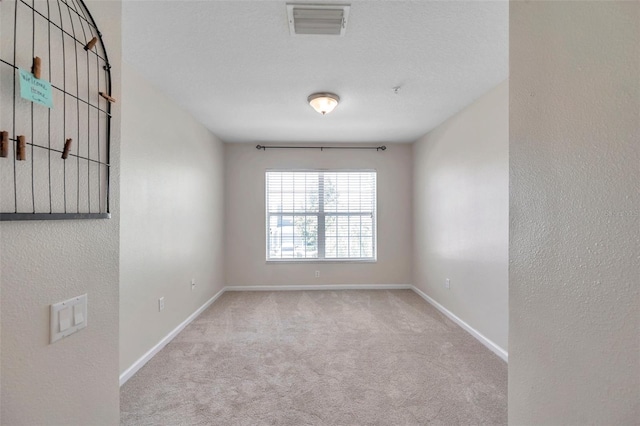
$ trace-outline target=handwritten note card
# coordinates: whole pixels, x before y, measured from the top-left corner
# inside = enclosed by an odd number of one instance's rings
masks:
[[[20,94],[23,99],[43,105],[49,108],[53,108],[53,103],[52,88],[50,82],[35,78],[32,73],[21,69],[19,69],[20,81]]]

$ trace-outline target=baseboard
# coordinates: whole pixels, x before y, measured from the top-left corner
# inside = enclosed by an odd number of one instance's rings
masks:
[[[278,285],[256,286],[229,286],[225,287],[225,291],[297,291],[306,290],[310,291],[323,290],[390,290],[413,289],[413,286],[409,284],[339,284],[335,285]]]
[[[508,362],[508,352],[486,337],[450,311],[415,286],[411,286],[411,289],[442,313],[470,334],[485,346],[506,362]]]
[[[172,340],[188,325],[214,302],[224,293],[226,288],[223,288],[194,312],[160,341],[140,358],[136,361],[119,376],[120,387],[125,383],[141,368],[150,360]]]

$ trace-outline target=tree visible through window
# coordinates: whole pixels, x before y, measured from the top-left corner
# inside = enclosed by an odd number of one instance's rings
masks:
[[[368,170],[359,171],[266,171],[266,182],[267,260],[301,260],[308,259],[331,260],[376,260],[376,172]]]

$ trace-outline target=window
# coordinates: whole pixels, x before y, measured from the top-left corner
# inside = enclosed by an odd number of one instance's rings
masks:
[[[376,260],[376,172],[368,170],[358,171],[266,171],[266,209],[267,231],[266,242],[267,260]]]

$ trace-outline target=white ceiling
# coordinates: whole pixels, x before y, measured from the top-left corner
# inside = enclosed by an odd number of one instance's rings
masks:
[[[123,44],[124,60],[226,142],[413,142],[508,77],[508,1],[352,1],[346,36],[290,36],[285,1],[236,1],[137,1],[123,3]],[[340,95],[341,102],[334,112],[323,117],[307,104],[307,96],[316,91],[329,91]],[[393,92],[394,86],[401,86],[398,95]]]

